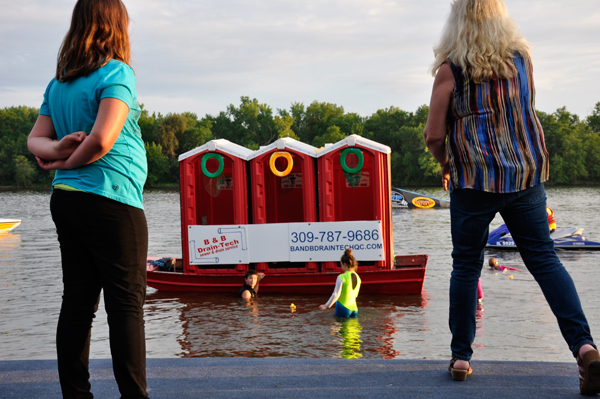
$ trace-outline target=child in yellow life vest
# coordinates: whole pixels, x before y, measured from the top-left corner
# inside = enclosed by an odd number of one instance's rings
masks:
[[[358,263],[353,255],[351,249],[346,249],[340,260],[341,266],[345,273],[338,276],[336,280],[336,285],[332,295],[327,303],[319,306],[320,310],[325,310],[329,308],[335,303],[336,305],[335,316],[340,317],[357,317],[358,309],[356,303],[356,298],[359,292],[361,284],[361,280],[356,271],[358,267]]]

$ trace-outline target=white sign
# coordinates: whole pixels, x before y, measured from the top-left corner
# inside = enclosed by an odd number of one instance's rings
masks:
[[[346,222],[312,223],[289,223],[290,262],[313,261],[338,261],[346,248],[351,248],[356,260],[376,260],[380,261],[385,259],[380,221],[350,221]]]
[[[225,264],[249,263],[248,238],[247,225],[235,226],[228,225],[224,226],[207,225],[205,226],[188,226],[188,235],[190,255],[190,263],[196,265]]]
[[[248,225],[188,226],[188,233],[190,257],[190,263],[196,265],[253,263],[258,262],[283,262],[338,261],[346,248],[351,248],[357,260],[381,260],[385,259],[380,221],[352,221],[350,222],[308,223],[283,223]]]

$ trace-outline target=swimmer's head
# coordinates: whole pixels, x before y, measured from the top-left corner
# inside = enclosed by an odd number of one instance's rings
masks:
[[[245,283],[249,286],[254,289],[257,283],[258,279],[258,273],[254,270],[250,270],[246,272],[245,277]]]
[[[492,268],[498,268],[498,263],[496,258],[492,257],[489,260],[489,266]]]
[[[344,253],[340,259],[341,265],[346,267],[349,270],[356,271],[357,267],[358,267],[358,263],[355,257],[353,256],[352,251],[349,247],[348,249],[346,249]]]

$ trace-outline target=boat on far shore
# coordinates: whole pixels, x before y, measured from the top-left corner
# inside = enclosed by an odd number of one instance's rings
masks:
[[[394,187],[392,187],[391,198],[391,204],[394,209],[404,208],[413,209],[429,209],[450,208],[450,202],[448,201],[436,198],[426,195],[402,189]]]
[[[17,227],[22,223],[22,221],[17,219],[0,219],[0,234],[8,233]]]

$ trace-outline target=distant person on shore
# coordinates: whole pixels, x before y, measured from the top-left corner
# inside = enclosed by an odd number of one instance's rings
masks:
[[[502,265],[499,265],[497,259],[493,257],[489,258],[489,263],[490,269],[502,271],[508,270],[521,272],[523,270],[517,269],[519,268],[510,267]]]
[[[347,248],[339,261],[344,272],[336,278],[336,285],[333,293],[327,303],[319,306],[320,310],[326,310],[336,303],[335,316],[340,317],[357,317],[358,311],[356,301],[361,285],[361,280],[356,272],[358,268],[358,263],[352,253],[352,249]]]
[[[259,290],[259,282],[265,277],[265,273],[259,273],[254,270],[248,270],[245,275],[245,283],[240,289],[238,294],[238,298],[246,299],[255,298]]]
[[[434,48],[433,74],[435,75],[427,124],[423,133],[427,146],[440,165],[443,187],[451,190],[450,203],[453,269],[451,274],[449,321],[452,338],[450,347],[452,356],[448,370],[454,380],[465,380],[472,371],[471,364],[476,327],[476,286],[481,273],[490,224],[497,213],[501,214],[527,267],[541,288],[572,354],[577,359],[580,375],[580,392],[585,395],[600,393],[600,355],[595,346],[572,279],[556,255],[548,226],[544,185],[549,173],[549,155],[546,149],[542,127],[535,111],[533,68],[528,44],[519,31],[517,23],[510,17],[503,0],[454,0],[439,45]]]
[[[92,398],[88,363],[92,323],[102,291],[108,317],[109,337],[114,375],[122,398],[148,398],[146,387],[146,355],[143,306],[146,294],[146,267],[148,232],[143,206],[142,192],[147,175],[146,153],[137,121],[141,113],[136,94],[136,78],[130,64],[129,16],[121,0],[80,0],[75,4],[70,26],[59,51],[55,76],[47,86],[37,120],[28,138],[28,147],[43,170],[56,170],[53,182],[50,208],[60,244],[63,281],[62,301],[56,335],[58,372],[63,398]]]

